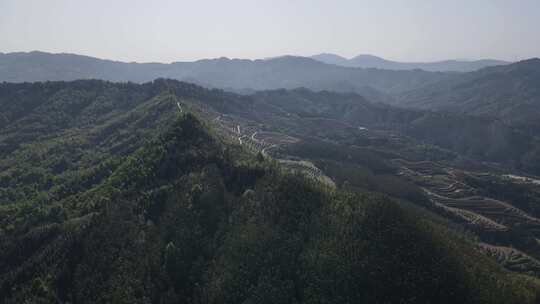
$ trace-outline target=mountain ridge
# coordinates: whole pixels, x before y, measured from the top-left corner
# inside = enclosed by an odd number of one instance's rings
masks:
[[[309,57],[327,63],[350,67],[373,68],[396,70],[410,70],[419,69],[427,71],[454,72],[468,72],[478,70],[484,67],[509,64],[510,62],[499,60],[490,59],[470,60],[454,60],[454,59],[429,62],[401,62],[389,60],[377,56],[366,54],[361,54],[348,59],[341,56],[329,53],[317,54]]]
[[[540,129],[540,92],[540,58],[532,58],[507,65],[501,66],[487,67],[481,70],[464,74],[460,77],[449,78],[443,81],[438,81],[420,88],[406,92],[394,100],[396,105],[423,109],[481,116],[488,116],[498,118],[511,125],[520,127],[525,131],[532,134]]]
[[[112,81],[129,81],[139,83],[151,81],[157,78],[168,78],[200,84],[209,87],[239,91],[247,89],[257,90],[304,87],[314,90],[352,91],[360,93],[366,92],[374,96],[405,91],[450,76],[448,73],[418,71],[395,71],[344,67],[326,64],[307,57],[289,56],[263,60],[230,59],[226,58],[206,59],[193,62],[177,62],[168,64],[154,63],[131,63],[103,60],[91,57],[68,54],[53,54],[42,52],[16,53],[0,55],[0,82],[68,81],[82,79],[100,79]],[[379,93],[373,94],[373,89]]]

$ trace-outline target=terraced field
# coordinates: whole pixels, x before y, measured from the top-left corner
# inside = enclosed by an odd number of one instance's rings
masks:
[[[335,183],[327,176],[317,167],[312,163],[308,161],[303,160],[299,161],[291,160],[279,160],[280,164],[286,168],[291,171],[303,174],[312,179],[317,180],[326,185],[330,187],[335,188]]]
[[[455,213],[463,211],[467,211],[468,217],[472,219],[471,224],[487,223],[486,219],[492,223],[486,227],[492,228],[497,227],[518,225],[526,227],[540,233],[540,219],[536,218],[504,201],[477,195],[478,190],[467,184],[460,176],[468,174],[476,174],[463,171],[458,172],[454,169],[445,167],[440,164],[429,162],[409,162],[401,160],[394,161],[401,166],[400,174],[408,178],[422,188],[433,203]]]
[[[411,162],[399,159],[393,161],[400,169],[399,174],[420,187],[432,203],[436,210],[458,222],[462,223],[476,231],[500,236],[509,235],[501,239],[513,240],[516,234],[513,230],[518,231],[522,235],[530,235],[536,241],[540,236],[540,219],[506,201],[489,197],[490,193],[481,189],[476,185],[470,184],[470,180],[480,180],[488,183],[502,179],[508,182],[531,183],[527,180],[510,178],[490,173],[460,170],[436,163],[430,162]],[[484,242],[479,244],[480,248],[488,255],[493,257],[506,268],[513,271],[525,272],[540,276],[540,262],[527,253],[507,246],[494,246]],[[538,257],[538,244],[524,246]]]
[[[489,256],[493,257],[498,263],[502,265],[507,269],[513,271],[526,273],[538,276],[540,273],[540,262],[536,259],[516,249],[508,247],[500,246],[496,246],[484,243],[479,243],[479,248],[483,251]]]
[[[299,139],[283,134],[275,132],[262,131],[260,132],[256,132],[256,136],[252,136],[257,140],[262,142],[271,144],[276,145],[280,145],[293,144],[299,141]]]
[[[254,153],[260,153],[266,157],[271,157],[275,159],[287,170],[291,172],[302,174],[310,178],[330,187],[335,188],[335,183],[311,162],[303,160],[297,160],[289,159],[286,155],[282,155],[279,151],[279,147],[298,142],[299,139],[281,133],[259,130],[257,125],[249,121],[244,120],[228,115],[218,115],[212,121],[217,130],[234,141],[237,140],[238,144],[242,145]]]
[[[507,231],[508,227],[480,214],[467,210],[448,206],[442,203],[439,203],[436,199],[431,201],[435,204],[434,205],[451,214],[469,224],[487,231]],[[426,190],[428,196],[433,193]]]
[[[505,202],[499,200],[478,196],[473,196],[461,198],[451,198],[429,192],[428,192],[431,198],[439,203],[451,208],[466,210],[476,213],[489,218],[499,223],[507,225],[526,225],[532,229],[540,231],[540,220],[527,214],[527,213]]]
[[[524,183],[528,183],[536,185],[540,185],[540,180],[528,177],[515,175],[513,174],[506,174],[508,175],[503,175],[503,177],[508,178],[512,180]]]

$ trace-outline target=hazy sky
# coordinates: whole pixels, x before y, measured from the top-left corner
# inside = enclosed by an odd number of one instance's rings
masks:
[[[426,61],[453,58],[492,58],[513,60],[540,56],[540,0],[369,0],[336,0],[332,1],[312,0],[223,0],[219,1],[197,0],[155,1],[119,0],[0,0],[0,52],[39,50],[53,52],[69,52],[125,61],[156,61],[165,62],[225,56],[233,58],[261,58],[285,54],[310,55],[322,52],[330,52],[349,57],[359,54],[373,54],[391,59],[405,61]]]

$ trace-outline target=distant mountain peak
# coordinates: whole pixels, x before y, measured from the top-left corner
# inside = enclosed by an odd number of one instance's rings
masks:
[[[347,60],[347,58],[343,57],[343,56],[332,53],[319,53],[321,54],[317,54],[309,57],[314,58],[320,57],[318,58],[320,58],[324,57],[340,59]]]
[[[286,55],[284,56],[276,57],[269,59],[267,59],[267,61],[280,62],[285,62],[304,63],[313,63],[320,64],[322,63],[318,60],[312,58],[300,56],[292,55]]]
[[[341,65],[345,65],[348,60],[348,59],[339,55],[331,53],[322,53],[316,55],[310,56],[310,58],[324,63],[330,64]]]
[[[491,66],[508,64],[508,62],[488,59],[476,60],[448,60],[433,62],[400,62],[388,60],[381,57],[370,54],[361,54],[349,59],[344,58],[340,56],[332,54],[323,54],[316,55],[310,57],[314,59],[328,64],[332,64],[349,67],[372,68],[391,70],[413,70],[418,69],[435,72],[468,72]]]
[[[379,68],[386,68],[386,65],[389,65],[393,63],[393,62],[377,56],[368,54],[361,54],[356,56],[348,61],[359,67],[374,68],[372,67]]]
[[[387,60],[381,57],[369,54],[360,54],[356,56],[351,59],[360,58],[365,58],[376,59]]]

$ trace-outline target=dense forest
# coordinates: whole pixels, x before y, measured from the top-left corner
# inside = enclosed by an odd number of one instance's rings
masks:
[[[84,81],[0,85],[0,173],[0,298],[6,303],[348,303],[535,303],[540,286],[536,278],[507,271],[479,251],[474,240],[427,211],[420,216],[418,196],[401,196],[418,207],[411,207],[383,189],[359,183],[352,187],[332,187],[283,169],[281,163],[266,155],[253,153],[229,138],[208,119],[210,111],[231,115],[252,115],[250,111],[258,106],[258,99],[167,80],[141,84]],[[368,149],[357,148],[349,163],[370,168],[373,174],[390,175],[398,170]],[[312,151],[310,158],[339,159],[340,143],[318,142],[312,133],[313,146],[325,144],[324,149],[311,151],[308,140],[305,146],[290,146],[290,153],[303,154]]]

